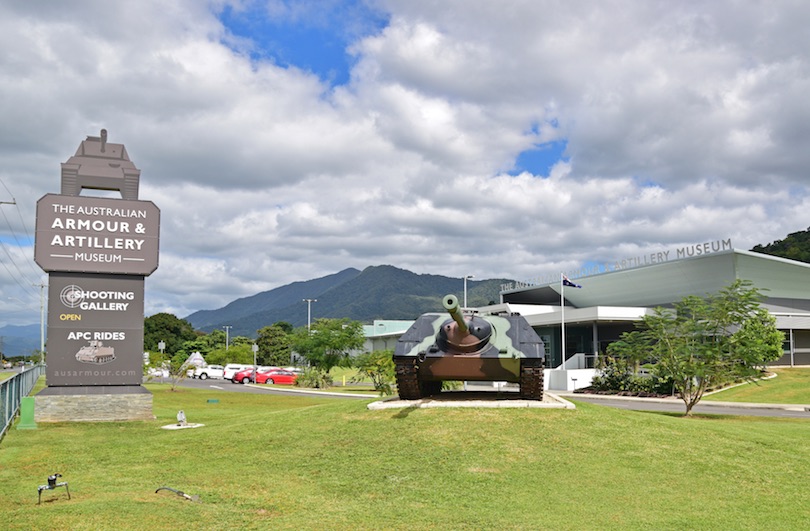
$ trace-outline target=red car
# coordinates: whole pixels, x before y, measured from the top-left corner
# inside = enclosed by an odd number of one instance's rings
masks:
[[[264,372],[259,372],[256,378],[257,383],[272,384],[284,384],[293,385],[297,377],[295,373],[281,369],[275,369]]]
[[[253,373],[254,371],[252,367],[240,371],[234,374],[231,381],[234,383],[240,383],[244,384],[249,383],[254,381]]]

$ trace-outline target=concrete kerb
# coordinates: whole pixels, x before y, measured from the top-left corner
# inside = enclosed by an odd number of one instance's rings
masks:
[[[371,410],[400,409],[456,408],[530,408],[553,409],[576,409],[575,405],[569,401],[555,394],[547,392],[543,401],[518,399],[505,399],[493,392],[491,398],[472,399],[463,397],[456,399],[441,396],[425,398],[417,400],[404,400],[394,397],[370,403],[367,408]],[[478,397],[486,393],[477,393]]]
[[[342,393],[316,390],[312,389],[303,389],[291,387],[292,388],[284,388],[268,387],[264,385],[248,383],[247,386],[258,389],[262,389],[268,391],[281,391],[301,394],[320,395],[339,397],[347,397],[373,399],[378,398],[378,396],[374,395],[355,393]]]
[[[752,409],[766,409],[796,411],[810,411],[810,405],[798,404],[754,403],[700,400],[699,406],[718,407],[745,408]],[[675,397],[667,398],[638,397],[614,395],[577,393],[565,392],[560,395],[574,399],[579,397],[591,399],[614,400],[633,402],[643,402],[669,404],[683,404],[682,400]]]
[[[167,430],[173,430],[192,429],[206,426],[204,424],[196,423],[197,424],[190,423],[182,425],[176,424],[165,425],[160,428]]]

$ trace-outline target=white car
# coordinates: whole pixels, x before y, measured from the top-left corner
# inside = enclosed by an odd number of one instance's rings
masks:
[[[224,377],[225,368],[220,365],[206,365],[208,366],[195,368],[192,375],[193,378],[198,378],[204,380],[209,378],[216,379],[223,379]]]
[[[154,377],[159,377],[163,378],[169,376],[169,372],[167,369],[159,367],[153,367],[148,369],[148,375]]]

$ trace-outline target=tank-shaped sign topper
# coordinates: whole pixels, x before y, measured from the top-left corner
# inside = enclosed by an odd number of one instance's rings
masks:
[[[140,170],[131,162],[123,144],[107,143],[107,129],[102,129],[99,137],[89,136],[80,145],[75,155],[66,162],[61,164],[61,195],[78,196],[85,189],[116,191],[120,192],[123,199],[130,200],[138,200]]]

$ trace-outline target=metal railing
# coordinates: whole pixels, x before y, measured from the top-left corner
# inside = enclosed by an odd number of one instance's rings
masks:
[[[0,440],[4,436],[7,430],[11,425],[20,408],[21,400],[31,392],[44,369],[40,364],[27,369],[0,383],[0,422],[2,422],[2,430],[0,430]]]

